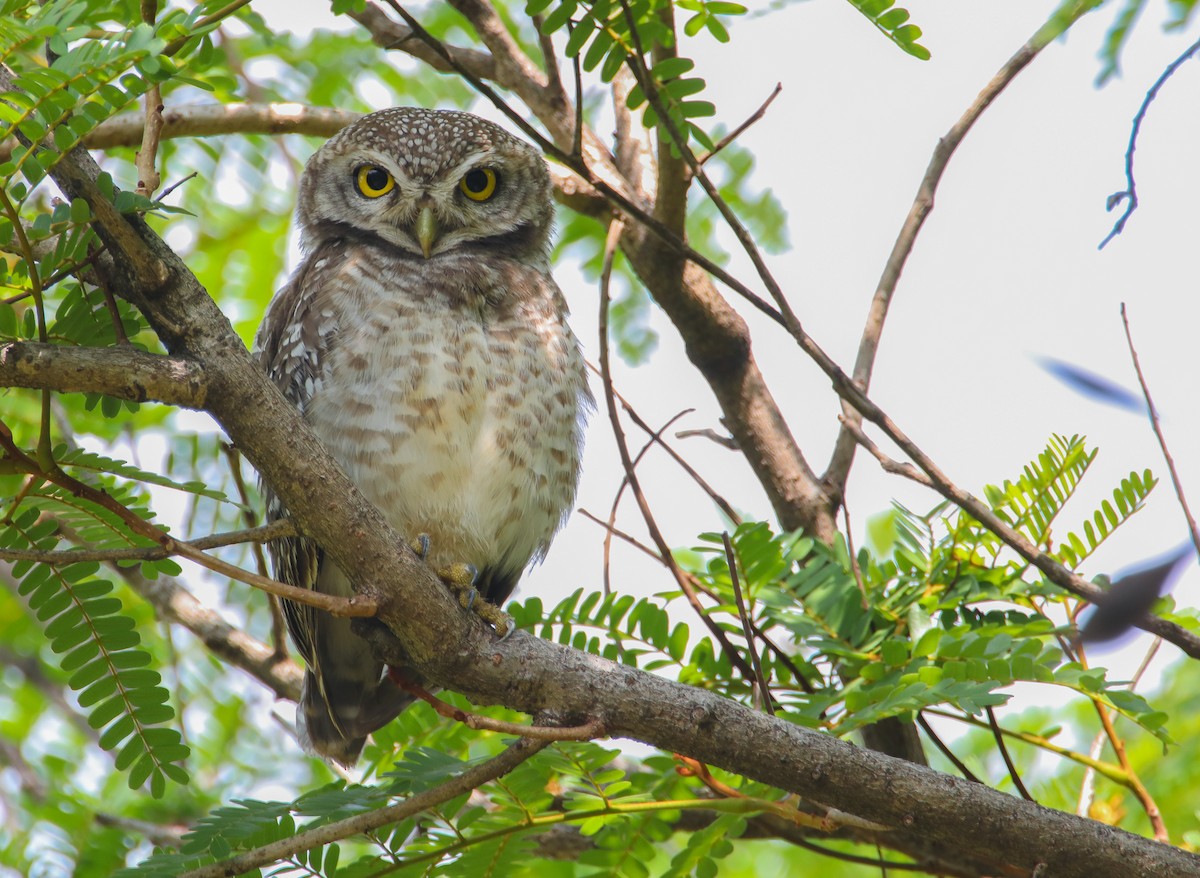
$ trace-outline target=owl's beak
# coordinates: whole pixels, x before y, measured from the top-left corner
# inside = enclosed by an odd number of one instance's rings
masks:
[[[432,207],[426,206],[421,209],[416,222],[415,229],[417,238],[425,258],[430,258],[433,248],[439,233],[438,225]]]

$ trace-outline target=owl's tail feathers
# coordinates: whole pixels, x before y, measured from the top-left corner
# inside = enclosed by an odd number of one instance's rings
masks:
[[[367,689],[359,687],[329,687],[323,691],[315,676],[310,672],[305,675],[301,700],[297,708],[297,734],[301,745],[305,750],[348,768],[355,764],[369,734],[387,724],[412,702],[413,698],[385,677],[374,687]]]

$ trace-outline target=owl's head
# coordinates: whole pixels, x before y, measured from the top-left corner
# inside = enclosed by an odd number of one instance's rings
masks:
[[[432,258],[454,251],[488,249],[526,261],[545,259],[553,218],[550,179],[542,156],[533,147],[486,120],[464,112],[401,107],[370,113],[337,133],[311,157],[303,174],[297,216],[301,231],[301,246],[306,250],[328,237],[373,237],[416,257]]]

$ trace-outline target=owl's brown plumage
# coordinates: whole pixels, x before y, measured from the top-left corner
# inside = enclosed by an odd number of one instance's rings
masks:
[[[482,597],[497,604],[509,596],[526,565],[542,556],[572,505],[578,475],[583,413],[590,401],[579,345],[566,322],[567,306],[549,271],[548,252],[553,213],[548,174],[539,152],[496,126],[467,113],[397,108],[370,114],[337,134],[310,159],[302,179],[297,215],[305,258],[271,303],[257,338],[258,355],[266,370],[365,494],[407,538],[428,534],[430,564],[472,563],[480,572],[477,586]],[[298,720],[303,742],[319,754],[347,765],[355,761],[367,734],[391,720],[409,702],[345,620],[285,601],[289,630],[308,666]],[[276,576],[285,582],[334,594],[352,593],[347,579],[311,540],[292,539],[272,544]],[[287,514],[268,489],[268,516]]]

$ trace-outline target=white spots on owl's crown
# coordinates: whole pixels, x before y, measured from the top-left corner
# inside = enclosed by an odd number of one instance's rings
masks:
[[[393,156],[410,176],[433,179],[460,165],[472,156],[493,151],[537,153],[532,147],[491,122],[465,112],[421,108],[397,107],[382,110],[366,115],[334,136],[322,149],[337,152],[351,146],[373,150]]]

